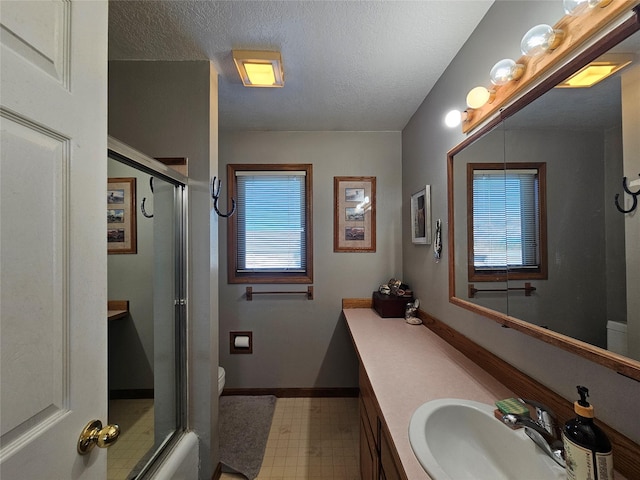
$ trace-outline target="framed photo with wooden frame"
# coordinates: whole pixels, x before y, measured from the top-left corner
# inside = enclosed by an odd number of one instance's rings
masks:
[[[431,244],[432,231],[431,222],[431,204],[430,185],[426,185],[423,189],[413,194],[411,198],[411,231],[412,243],[417,244]]]
[[[334,177],[334,252],[376,252],[376,177]]]
[[[133,254],[137,253],[137,234],[136,211],[136,177],[123,177],[121,178],[108,178],[108,185],[106,202],[107,224],[107,236],[108,254]]]

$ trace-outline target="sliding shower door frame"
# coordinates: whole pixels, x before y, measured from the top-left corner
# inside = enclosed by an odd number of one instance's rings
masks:
[[[151,478],[155,470],[169,453],[171,449],[187,431],[188,425],[188,371],[187,367],[188,349],[187,321],[188,315],[188,264],[187,259],[188,231],[187,227],[188,223],[188,178],[179,172],[112,137],[108,137],[108,157],[174,185],[175,205],[174,213],[175,235],[175,295],[174,302],[175,334],[176,410],[175,414],[176,430],[160,444],[138,475],[138,479]]]

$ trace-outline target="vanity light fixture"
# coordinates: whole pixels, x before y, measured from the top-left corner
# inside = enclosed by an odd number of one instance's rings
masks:
[[[357,213],[361,213],[370,210],[371,206],[370,200],[369,196],[365,196],[364,200],[358,204],[356,205],[355,209]]]
[[[564,81],[556,86],[556,88],[587,88],[592,86],[610,76],[633,62],[634,58],[634,54],[605,54],[587,65]]]
[[[482,86],[478,86],[469,91],[467,95],[466,100],[467,106],[471,108],[476,109],[480,108],[487,103],[491,103],[495,97],[495,90],[490,90]]]
[[[445,119],[445,125],[450,128],[454,128],[461,124],[461,122],[467,122],[471,117],[470,112],[466,110],[462,112],[458,110],[451,110],[446,114]]]
[[[563,7],[566,14],[573,16],[577,16],[581,15],[588,9],[598,7],[603,8],[609,5],[613,0],[563,0]]]
[[[559,46],[564,37],[564,32],[545,24],[540,24],[530,29],[523,37],[521,43],[521,50],[524,55],[531,56],[537,56],[549,51],[553,50]]]
[[[496,63],[490,71],[490,79],[493,84],[499,86],[504,85],[512,81],[518,80],[524,72],[525,68],[523,64],[519,64],[511,59],[503,59]]]
[[[239,50],[233,50],[232,53],[234,61],[244,86],[249,87],[284,87],[284,75],[281,56],[279,52],[275,51],[261,51]]]
[[[467,111],[467,117],[462,126],[463,133],[468,133],[500,110],[506,104],[531,87],[541,76],[549,72],[560,59],[572,54],[586,41],[591,40],[595,32],[604,28],[638,2],[626,0],[614,2],[610,0],[563,0],[564,16],[552,27],[548,25],[536,25],[521,40],[521,49],[524,55],[517,60],[504,59],[495,64],[490,72],[491,83],[496,86],[495,93],[488,102],[474,108],[470,107]],[[566,87],[576,87],[576,79],[571,79],[573,84],[559,85]],[[540,58],[534,60],[532,57],[541,54]],[[614,73],[615,69],[609,69],[609,74]],[[473,101],[469,104],[477,105]],[[535,67],[530,69],[528,65]]]

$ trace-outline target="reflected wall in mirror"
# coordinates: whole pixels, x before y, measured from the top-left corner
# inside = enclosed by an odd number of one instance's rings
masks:
[[[134,177],[137,185],[137,252],[133,255],[108,255],[108,299],[126,299],[129,303],[129,315],[109,322],[108,364],[109,372],[109,422],[119,424],[121,428],[121,440],[108,450],[108,478],[140,478],[156,458],[183,427],[184,325],[184,313],[182,308],[176,306],[184,296],[183,237],[183,207],[184,185],[129,159],[110,151],[108,162],[109,177]]]
[[[450,260],[450,289],[452,302],[596,361],[640,380],[640,363],[629,359],[640,360],[640,227],[640,210],[625,214],[616,207],[615,196],[626,199],[623,209],[631,207],[632,197],[622,189],[622,177],[640,184],[640,106],[640,37],[636,20],[635,32],[607,53],[623,54],[633,61],[610,77],[588,88],[551,88],[551,84],[528,94],[534,101],[524,99],[503,111],[501,121],[488,126],[451,151],[449,156],[450,220],[450,234],[453,250]],[[510,289],[504,292],[478,292],[470,298],[468,266],[469,241],[466,168],[469,163],[496,163],[546,162],[548,278],[531,280],[533,291],[522,291],[525,281],[508,270],[506,282],[474,282],[477,289]],[[605,48],[598,44],[582,55],[592,60],[604,53]],[[584,65],[563,71],[555,80],[562,81]],[[640,190],[640,185],[629,189]]]
[[[468,165],[483,163],[487,165],[505,165],[504,148],[504,130],[503,125],[499,125],[480,140],[472,143],[455,155],[453,172],[454,178],[454,204],[455,240],[454,247],[455,269],[455,297],[466,299],[472,297],[469,293],[471,288],[499,290],[506,291],[507,283],[505,275],[492,277],[484,280],[481,287],[476,283],[476,279],[471,272],[474,264],[473,255],[473,245],[468,244],[472,234],[469,230],[473,213],[470,208],[472,194],[469,190],[468,181]],[[506,314],[507,310],[507,296],[503,294],[491,294],[473,295],[473,303]],[[506,256],[506,237],[502,243],[504,256]],[[492,249],[500,248],[493,244]],[[500,228],[504,232],[504,224]]]

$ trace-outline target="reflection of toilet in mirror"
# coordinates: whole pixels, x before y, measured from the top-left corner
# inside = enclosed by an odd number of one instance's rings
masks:
[[[607,321],[607,350],[626,356],[628,354],[627,337],[627,324],[625,323],[613,321]]]
[[[225,371],[223,367],[219,366],[218,369],[218,388],[219,396],[221,395],[224,388],[225,380]]]

